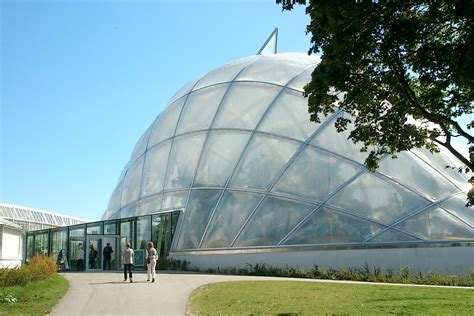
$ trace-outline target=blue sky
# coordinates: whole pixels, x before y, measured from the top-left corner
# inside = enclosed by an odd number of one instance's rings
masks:
[[[256,53],[274,28],[279,26],[279,52],[308,51],[311,37],[305,35],[305,27],[309,20],[301,6],[292,12],[282,12],[273,0],[245,0],[111,1],[26,1],[0,0],[1,45],[0,92],[0,202],[32,207],[95,220],[99,220],[107,206],[109,198],[136,142],[142,133],[162,110],[171,96],[183,85],[227,62]]]

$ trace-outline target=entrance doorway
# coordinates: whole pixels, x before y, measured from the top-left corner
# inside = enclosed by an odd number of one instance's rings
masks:
[[[92,236],[87,236],[86,243],[88,245],[86,250],[86,258],[85,262],[86,266],[86,271],[98,271],[107,269],[108,270],[118,270],[118,259],[119,252],[118,248],[119,242],[119,235],[94,235]],[[103,254],[103,250],[109,243],[112,248],[112,251],[110,261],[110,266],[105,267],[105,259]]]

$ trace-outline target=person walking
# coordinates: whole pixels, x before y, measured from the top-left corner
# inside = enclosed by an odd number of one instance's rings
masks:
[[[123,255],[124,271],[124,281],[127,281],[127,269],[128,271],[128,272],[130,283],[133,283],[132,276],[132,268],[134,260],[134,252],[132,248],[131,250],[131,244],[127,242],[126,248]]]
[[[113,252],[113,250],[109,243],[107,243],[103,250],[103,270],[110,270],[111,266],[111,255]]]
[[[153,242],[150,241],[148,244],[147,251],[147,255],[146,259],[147,265],[147,281],[150,281],[150,276],[152,277],[152,281],[150,282],[155,282],[155,276],[156,272],[155,270],[158,257],[157,256],[157,252],[155,248],[154,247]]]

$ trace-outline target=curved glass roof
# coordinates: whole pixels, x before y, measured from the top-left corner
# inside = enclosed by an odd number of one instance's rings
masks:
[[[473,208],[464,208],[466,193],[463,189],[469,175],[450,172],[442,167],[445,162],[460,164],[446,151],[433,155],[422,149],[401,153],[398,159],[383,158],[377,173],[368,172],[363,164],[365,153],[360,152],[360,146],[347,140],[349,132],[337,133],[333,122],[339,117],[348,115],[340,111],[321,119],[321,123],[310,122],[306,100],[302,95],[303,86],[308,82],[318,60],[305,54],[279,54],[270,56],[250,56],[225,65],[187,85],[171,98],[168,105],[138,141],[111,197],[104,219],[117,218],[154,213],[165,210],[183,208],[184,212],[173,244],[174,250],[221,249],[252,247],[284,247],[298,245],[308,245],[436,240],[474,240]]]

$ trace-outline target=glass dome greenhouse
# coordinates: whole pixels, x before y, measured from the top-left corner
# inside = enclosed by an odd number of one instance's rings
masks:
[[[156,213],[161,211],[183,209],[172,245],[173,251],[319,245],[335,245],[413,242],[474,239],[474,208],[465,208],[467,175],[444,167],[461,165],[450,153],[443,151],[435,156],[422,148],[400,153],[398,159],[382,159],[379,170],[373,174],[364,167],[365,153],[360,152],[360,147],[347,140],[349,132],[337,133],[334,124],[335,118],[348,115],[340,111],[321,119],[321,123],[310,122],[306,100],[302,95],[302,88],[309,81],[318,59],[305,54],[294,53],[249,57],[224,65],[182,88],[172,98],[166,108],[140,138],[113,192],[103,220]]]

